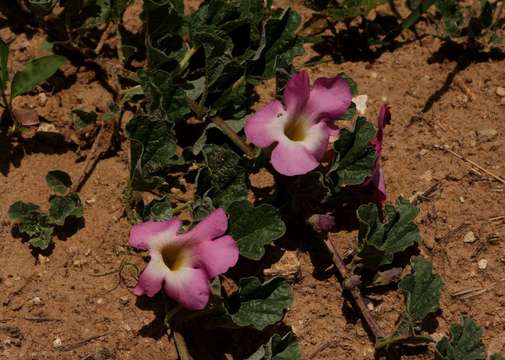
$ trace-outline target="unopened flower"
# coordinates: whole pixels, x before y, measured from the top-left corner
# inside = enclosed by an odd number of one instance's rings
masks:
[[[214,211],[184,235],[178,233],[182,223],[178,218],[160,222],[147,221],[141,224],[134,225],[131,231],[129,245],[135,248],[149,251],[150,261],[140,276],[137,284],[133,291],[138,296],[145,295],[152,297],[163,288],[166,294],[186,308],[193,310],[202,309],[207,305],[210,294],[209,280],[220,274],[224,273],[238,261],[239,251],[235,240],[229,236],[223,236],[227,229],[228,223],[224,210],[220,208]]]
[[[329,214],[315,214],[310,217],[309,216],[308,222],[317,233],[328,232],[335,226],[335,217],[328,213]]]
[[[327,148],[329,137],[334,127],[334,121],[340,118],[347,110],[351,103],[352,96],[350,87],[345,79],[339,76],[332,78],[317,78],[311,90],[308,74],[304,72],[298,72],[288,81],[283,94],[283,103],[277,100],[272,101],[249,118],[245,126],[245,133],[249,141],[259,147],[265,148],[275,144],[271,156],[271,162],[276,171],[284,175],[291,176],[305,174],[317,167]]]
[[[384,129],[386,125],[390,124],[391,120],[391,115],[388,104],[384,104],[381,108],[379,113],[378,122],[378,128],[376,138],[372,140],[372,144],[375,148],[376,156],[376,160],[373,172],[371,178],[364,184],[367,185],[372,184],[374,188],[374,199],[377,203],[382,204],[385,202],[386,198],[385,183],[383,170],[381,167],[380,160],[382,152]]]

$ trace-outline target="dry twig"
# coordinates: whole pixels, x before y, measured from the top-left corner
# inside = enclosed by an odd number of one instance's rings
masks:
[[[360,312],[362,317],[373,334],[376,340],[385,336],[383,331],[378,324],[366,305],[365,301],[358,287],[358,284],[355,278],[348,269],[329,238],[327,238],[324,242],[328,250],[332,255],[333,261],[343,279],[344,288],[350,292]]]

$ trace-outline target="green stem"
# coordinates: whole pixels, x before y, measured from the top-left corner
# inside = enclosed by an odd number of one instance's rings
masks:
[[[383,42],[387,43],[388,42],[392,41],[399,35],[404,31],[412,26],[418,22],[423,14],[435,3],[435,0],[426,0],[421,3],[417,8],[413,10],[407,18],[401,23],[397,29],[391,32],[384,38]]]
[[[186,51],[186,52],[184,56],[180,61],[179,64],[179,68],[178,72],[181,73],[189,66],[189,62],[193,55],[197,52],[198,48],[199,47],[193,47]]]
[[[214,116],[211,120],[231,141],[245,153],[248,157],[253,158],[255,157],[255,151],[239,137],[237,133],[230,127],[226,123],[220,116]],[[186,97],[188,105],[198,118],[203,120],[205,117],[205,115],[208,111],[208,109],[200,105],[190,98]]]

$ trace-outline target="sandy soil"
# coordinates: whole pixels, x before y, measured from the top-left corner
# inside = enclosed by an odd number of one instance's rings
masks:
[[[430,197],[420,197],[418,222],[424,242],[419,251],[433,261],[435,270],[443,277],[445,285],[435,338],[447,332],[449,324],[468,314],[483,326],[489,352],[505,352],[505,185],[438,147],[445,145],[494,174],[505,177],[505,99],[495,93],[498,86],[505,87],[504,56],[477,59],[457,72],[458,61],[453,52],[446,53],[439,40],[427,37],[421,41],[411,41],[370,61],[329,62],[309,69],[312,79],[345,71],[359,84],[359,93],[369,95],[367,114],[373,120],[383,100],[391,105],[393,120],[386,132],[384,164],[389,200],[401,195],[407,197],[436,186]],[[117,274],[96,276],[119,268],[123,260],[141,265],[143,260],[128,249],[127,242],[130,225],[122,215],[121,197],[128,178],[128,144],[124,143],[118,155],[101,160],[80,193],[84,204],[85,227],[67,237],[56,240],[51,256],[33,256],[28,246],[13,235],[7,209],[16,199],[47,205],[49,193],[43,178],[48,171],[58,168],[77,178],[83,165],[73,145],[44,144],[11,149],[13,156],[0,155],[0,359],[176,359],[174,347],[165,334],[155,307],[138,301],[125,284],[118,284]],[[310,253],[302,251],[298,253],[301,264],[302,278],[294,284],[295,300],[285,319],[298,335],[304,359],[373,359],[373,346],[356,313],[342,294],[342,288],[332,273],[317,272]],[[112,96],[100,83],[89,68],[67,65],[59,75],[67,85],[54,91],[41,86],[34,94],[20,97],[15,106],[36,110],[45,121],[61,128],[68,127],[70,111],[77,107],[104,113]],[[0,23],[0,37],[10,45],[13,57],[9,65],[13,70],[39,54],[45,34],[14,32],[5,21]],[[376,317],[385,329],[391,329],[400,315],[402,298],[395,290],[370,295]],[[342,232],[331,234],[343,252],[353,247],[356,233]],[[274,90],[269,84],[259,88],[260,102],[265,102]],[[433,359],[433,351],[429,349],[425,354],[406,354],[403,359]],[[450,295],[469,288],[483,289],[466,296]],[[470,230],[475,234],[476,242],[466,244],[462,239]],[[307,53],[299,62],[316,54],[307,44]],[[296,2],[295,6],[306,18],[309,12]],[[487,259],[487,268],[480,269],[477,262]]]

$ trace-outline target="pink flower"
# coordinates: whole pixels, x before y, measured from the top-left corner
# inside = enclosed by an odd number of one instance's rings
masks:
[[[381,167],[380,161],[382,150],[384,129],[386,125],[390,124],[391,120],[391,115],[389,107],[386,103],[381,108],[379,113],[378,122],[378,129],[376,137],[371,143],[375,148],[377,158],[376,159],[374,170],[371,178],[364,185],[372,184],[374,188],[374,194],[373,196],[375,201],[382,205],[386,199],[385,183],[383,170]]]
[[[177,234],[183,222],[177,218],[160,222],[150,221],[133,226],[130,236],[129,245],[140,250],[148,250],[150,257],[150,261],[140,276],[137,284],[133,291],[138,296],[145,295],[152,297],[163,288],[166,294],[188,309],[194,310],[203,309],[208,303],[210,291],[209,280],[225,272],[237,263],[239,255],[239,251],[235,240],[229,236],[223,236],[227,229],[228,221],[224,210],[220,208],[214,211],[189,231],[184,234]]]
[[[271,163],[277,172],[289,176],[305,174],[317,167],[327,148],[329,136],[334,128],[334,121],[340,118],[347,110],[351,103],[352,96],[350,87],[345,79],[339,76],[332,78],[320,78],[316,80],[311,90],[309,83],[309,78],[307,72],[299,72],[289,80],[283,94],[283,105],[278,99],[271,102],[249,118],[245,126],[245,133],[249,141],[259,147],[265,148],[275,144],[271,157]]]

